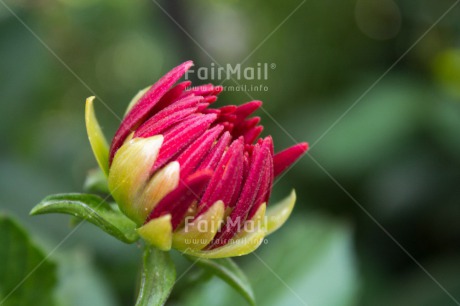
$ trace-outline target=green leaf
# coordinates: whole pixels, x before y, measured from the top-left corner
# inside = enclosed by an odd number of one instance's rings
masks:
[[[42,200],[38,205],[34,207],[30,213],[32,215],[36,215],[50,213],[65,213],[85,220],[97,226],[109,234],[126,243],[132,243],[138,240],[139,238],[135,230],[137,225],[124,215],[114,206],[112,206],[99,196],[88,194],[70,193],[68,194],[61,194],[51,195]]]
[[[176,274],[174,262],[171,259],[168,252],[164,252],[152,247],[146,246],[143,257],[143,263],[140,288],[137,300],[135,306],[149,306],[164,305],[167,299],[170,294],[175,282]]]
[[[84,183],[84,185],[83,189],[87,192],[93,193],[97,193],[110,194],[110,192],[108,188],[107,179],[105,175],[101,169],[97,168],[90,171],[89,172]]]
[[[187,257],[192,261],[207,271],[217,276],[223,280],[232,287],[252,305],[256,305],[254,294],[250,283],[245,274],[231,258],[211,259],[201,259],[193,257]]]
[[[53,291],[56,281],[56,268],[54,263],[50,262],[42,251],[33,244],[25,230],[14,221],[4,215],[0,215],[0,305],[5,306],[28,305],[40,306],[43,305],[54,305],[53,296]]]

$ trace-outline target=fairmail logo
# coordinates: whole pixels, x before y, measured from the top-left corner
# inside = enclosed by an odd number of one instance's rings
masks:
[[[248,66],[244,67],[239,63],[234,65],[230,64],[222,65],[216,65],[215,63],[211,63],[209,67],[200,67],[196,69],[190,68],[185,74],[185,79],[189,80],[191,77],[196,76],[197,79],[205,81],[208,80],[217,80],[221,81],[228,80],[268,80],[269,76],[269,71],[276,68],[276,64],[272,63],[257,63],[256,66]]]

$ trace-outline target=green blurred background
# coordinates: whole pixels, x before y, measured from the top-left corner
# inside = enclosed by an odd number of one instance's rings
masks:
[[[293,186],[299,194],[294,216],[254,254],[238,259],[254,286],[259,305],[456,305],[460,292],[460,3],[439,20],[455,1],[331,0],[244,1],[234,0],[161,1],[83,0],[0,0],[0,211],[18,219],[45,250],[51,250],[66,237],[50,259],[58,263],[58,287],[55,294],[60,305],[133,305],[141,250],[138,245],[124,245],[87,223],[66,239],[71,230],[68,217],[59,215],[28,217],[29,210],[47,194],[80,191],[87,171],[96,166],[87,138],[84,123],[84,99],[97,94],[96,110],[107,136],[112,136],[120,121],[101,102],[105,102],[118,116],[122,116],[127,103],[138,90],[154,82],[169,69],[183,61],[193,59],[197,67],[209,66],[214,60],[221,64],[237,64],[251,54],[244,66],[254,66],[258,63],[276,63],[267,81],[239,81],[243,84],[265,84],[269,91],[249,92],[250,96],[264,101],[265,112],[258,112],[265,127],[264,134],[274,135],[276,151],[292,145],[293,139],[314,144],[309,156],[305,157],[276,184],[273,200],[281,199]],[[169,303],[173,305],[240,305],[245,301],[215,277],[203,285],[194,286],[191,280],[194,269],[180,279]],[[217,104],[240,104],[251,99],[243,92],[223,92]],[[176,253],[180,276],[188,264]],[[329,127],[357,101],[356,105],[328,132]],[[278,127],[267,112],[284,128]],[[223,85],[236,85],[230,80]]]

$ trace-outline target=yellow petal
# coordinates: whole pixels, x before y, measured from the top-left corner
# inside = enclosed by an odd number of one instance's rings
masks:
[[[292,190],[291,194],[280,202],[269,207],[266,213],[267,218],[267,235],[271,234],[283,225],[289,217],[294,207],[296,199],[296,195],[295,190]]]
[[[138,101],[148,90],[151,86],[149,86],[139,91],[132,99],[128,105],[128,106],[125,112],[124,116],[128,115],[127,114]]]
[[[143,191],[139,200],[139,204],[143,209],[139,213],[144,221],[148,215],[161,200],[166,195],[177,187],[179,183],[180,173],[180,167],[179,162],[175,161],[169,163],[157,172],[155,174],[150,180]]]
[[[171,249],[172,241],[172,234],[171,215],[169,214],[153,219],[146,224],[141,227],[137,229],[139,236],[143,238],[147,243],[163,251],[167,251]]]
[[[88,136],[93,153],[95,156],[99,166],[107,177],[109,170],[108,157],[109,159],[109,147],[107,142],[103,134],[99,124],[95,115],[93,103],[95,97],[93,96],[86,99],[85,115],[86,127]]]
[[[214,237],[220,226],[224,217],[225,209],[224,203],[222,201],[218,201],[211,206],[208,210],[192,222],[188,223],[187,219],[184,227],[173,234],[173,247],[179,250],[185,250],[189,249],[198,251],[208,245]]]
[[[123,144],[115,155],[109,172],[108,181],[109,190],[123,212],[126,215],[138,224],[142,224],[145,220],[145,211],[143,207],[142,197],[142,193],[149,179],[151,169],[157,157],[163,141],[163,136],[157,135],[149,138],[135,138]]]
[[[190,247],[182,252],[194,256],[204,258],[215,258],[232,257],[245,255],[250,253],[257,249],[263,241],[263,240],[266,235],[266,227],[265,217],[266,205],[264,202],[256,212],[252,219],[246,221],[239,233],[227,244],[219,248],[207,251],[195,251]]]
[[[250,220],[246,220],[241,230],[237,233],[233,239],[237,239],[246,237],[255,231],[256,231],[260,228],[266,228],[266,220],[265,216],[266,208],[266,203],[262,203],[254,215]]]
[[[245,255],[250,253],[257,249],[263,241],[266,231],[264,228],[260,228],[245,236],[239,239],[234,240],[228,244],[213,250],[207,251],[195,251],[191,249],[183,250],[182,252],[196,257],[207,258],[215,258],[232,257]]]

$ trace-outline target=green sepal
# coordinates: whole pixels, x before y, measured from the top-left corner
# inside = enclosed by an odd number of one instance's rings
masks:
[[[163,135],[156,135],[148,138],[135,138],[125,142],[117,151],[113,160],[108,178],[108,184],[111,194],[118,204],[122,212],[140,226],[144,223],[149,213],[149,209],[144,205],[143,198],[145,187],[151,178],[150,171],[156,160],[163,142]]]
[[[150,246],[146,246],[144,251],[140,287],[138,297],[135,306],[159,306],[164,305],[171,292],[176,280],[176,272],[174,263],[170,257],[169,252],[164,252]]]
[[[271,205],[267,210],[266,213],[267,225],[266,223],[267,231],[266,235],[269,235],[281,227],[287,220],[293,211],[296,199],[296,195],[295,190],[292,190],[289,196],[286,197],[279,202]]]
[[[86,102],[85,113],[85,119],[87,132],[91,147],[98,164],[101,169],[105,174],[107,176],[109,172],[109,146],[96,117],[93,104],[95,97],[94,96],[87,98]]]
[[[256,305],[255,297],[250,283],[245,274],[231,258],[209,259],[198,258],[190,256],[186,256],[189,260],[195,263],[202,268],[208,272],[220,278],[232,287],[251,305]]]
[[[45,198],[31,210],[30,215],[36,215],[50,213],[62,213],[71,215],[85,220],[97,226],[107,233],[120,240],[126,243],[132,243],[138,240],[139,236],[136,232],[136,224],[120,212],[116,206],[112,206],[100,197],[92,194],[68,193],[70,194],[61,194],[51,195]]]
[[[143,238],[146,243],[163,251],[170,251],[172,244],[172,233],[171,216],[172,215],[168,214],[151,220],[147,223],[141,227],[136,230],[139,236]]]

